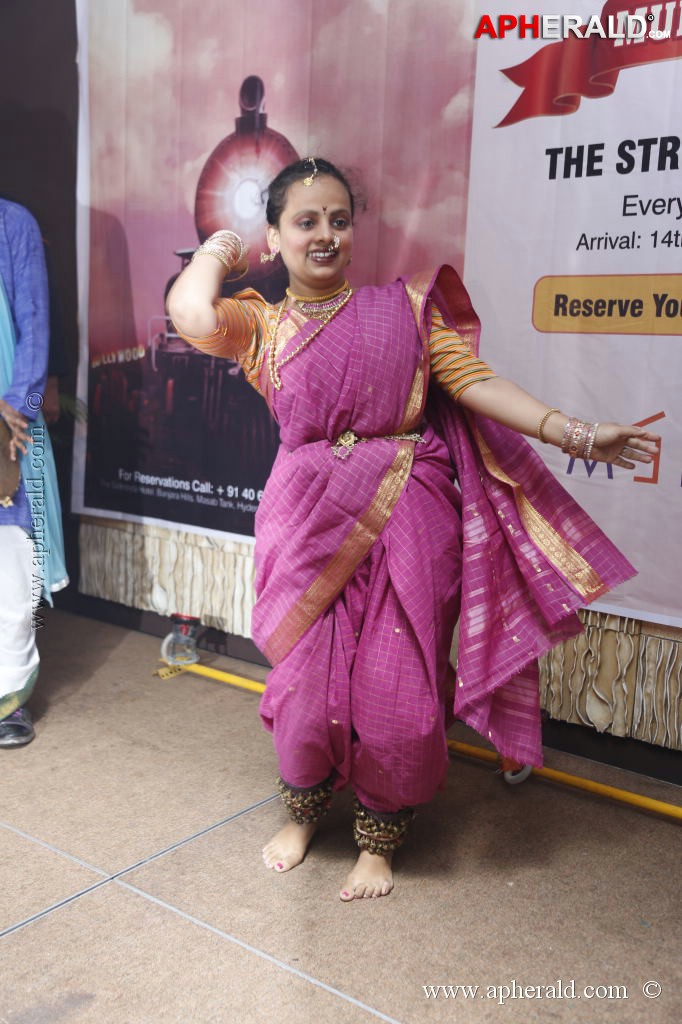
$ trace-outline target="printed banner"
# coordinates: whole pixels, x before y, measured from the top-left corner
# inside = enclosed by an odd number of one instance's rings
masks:
[[[286,280],[282,266],[260,263],[259,253],[266,249],[264,188],[281,167],[301,155],[322,154],[347,170],[367,202],[357,216],[352,284],[384,282],[442,261],[462,266],[475,47],[473,3],[452,4],[443,0],[327,0],[322,4],[266,0],[257,4],[131,0],[103,3],[80,0],[81,152],[79,177],[81,286],[84,329],[80,390],[88,405],[88,422],[75,451],[74,511],[248,537],[279,438],[264,402],[247,384],[235,362],[203,356],[177,336],[164,311],[165,294],[202,239],[220,227],[236,230],[251,248],[249,275],[235,287],[253,286],[273,302],[283,296]]]
[[[640,574],[597,606],[602,610],[682,627],[682,560],[679,530],[682,507],[682,430],[679,382],[682,377],[682,154],[676,98],[682,94],[682,3],[634,4],[609,0],[600,11],[580,0],[572,4],[546,2],[541,15],[500,15],[479,10],[475,34],[478,46],[465,277],[483,324],[481,353],[500,371],[552,405],[584,418],[647,425],[662,437],[661,451],[654,463],[631,472],[591,462],[570,460],[555,448],[536,446],[561,481],[635,564]]]

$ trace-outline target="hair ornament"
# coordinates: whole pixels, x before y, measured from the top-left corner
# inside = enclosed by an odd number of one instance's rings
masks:
[[[314,179],[318,173],[318,169],[315,160],[312,156],[308,156],[310,157],[305,158],[304,163],[312,164],[313,169],[311,174],[303,179],[303,185],[307,187],[312,186]]]

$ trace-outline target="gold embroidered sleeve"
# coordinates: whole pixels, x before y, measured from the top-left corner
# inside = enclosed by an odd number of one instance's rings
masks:
[[[180,337],[205,354],[235,360],[241,365],[248,382],[259,391],[258,379],[267,342],[270,308],[261,295],[252,289],[245,289],[228,299],[220,297],[214,305],[218,323],[215,331],[206,338],[193,338],[176,329]]]
[[[440,386],[454,399],[458,399],[468,387],[475,383],[497,376],[487,363],[473,354],[467,345],[452,328],[446,325],[441,312],[434,304],[432,308],[431,325],[429,340],[431,374]]]

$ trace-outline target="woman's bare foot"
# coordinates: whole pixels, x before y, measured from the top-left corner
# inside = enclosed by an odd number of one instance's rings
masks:
[[[341,901],[350,901],[361,898],[375,898],[389,894],[393,888],[393,878],[391,865],[392,859],[392,852],[386,855],[372,854],[362,849],[354,868],[347,877],[345,885],[340,894]]]
[[[281,872],[287,871],[301,863],[305,856],[308,847],[316,828],[316,824],[299,824],[290,820],[263,849],[262,853],[264,862],[268,868]]]

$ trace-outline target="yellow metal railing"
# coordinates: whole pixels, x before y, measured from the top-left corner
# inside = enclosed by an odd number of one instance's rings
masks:
[[[532,775],[576,789],[582,790],[642,809],[682,821],[682,807],[671,804],[550,768],[532,768]],[[157,674],[163,678],[168,679],[185,672],[212,679],[257,693],[263,693],[266,684],[196,663],[185,665],[165,666],[157,670]],[[498,754],[494,751],[453,740],[448,740],[448,748],[456,754],[497,764]]]

